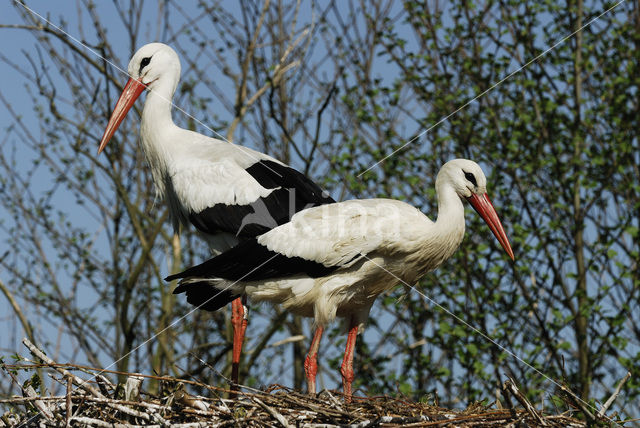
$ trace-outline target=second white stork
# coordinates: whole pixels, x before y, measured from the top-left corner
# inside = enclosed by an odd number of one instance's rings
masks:
[[[337,316],[348,320],[348,338],[341,370],[345,398],[350,400],[354,375],[352,364],[356,336],[368,317],[370,309],[377,296],[401,282],[411,285],[451,256],[462,242],[465,228],[463,199],[467,199],[485,221],[511,259],[514,255],[501,223],[486,192],[486,178],[480,167],[471,160],[457,159],[447,162],[439,172],[435,183],[438,199],[438,215],[435,223],[413,206],[400,201],[385,199],[353,200],[315,207],[295,214],[290,221],[184,272],[170,276],[166,280],[181,279],[174,293],[186,293],[188,302],[206,310],[216,310],[234,298],[245,293],[253,300],[282,304],[285,309],[300,315],[314,318],[316,329],[305,364],[309,392],[314,393],[319,343],[325,326]]]
[[[152,43],[141,47],[131,59],[128,68],[129,79],[114,109],[99,146],[98,153],[103,150],[138,97],[148,88],[148,93],[142,113],[140,130],[142,147],[150,167],[158,195],[167,202],[174,226],[192,224],[205,237],[214,253],[219,253],[235,245],[238,241],[262,234],[279,225],[287,222],[294,213],[311,206],[335,202],[314,183],[304,175],[268,155],[178,127],[171,118],[172,98],[179,82],[181,67],[177,53],[166,44]],[[234,299],[232,311],[232,323],[234,330],[232,381],[238,383],[238,366],[243,339],[247,323],[246,309],[239,299]]]

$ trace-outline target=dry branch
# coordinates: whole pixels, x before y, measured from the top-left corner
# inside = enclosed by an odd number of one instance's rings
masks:
[[[283,416],[272,408],[268,406],[263,402],[256,397],[252,397],[252,400],[265,410],[285,428],[291,428],[291,427]]]
[[[33,355],[37,357],[41,360],[48,365],[53,368],[64,376],[72,379],[74,383],[87,392],[92,395],[96,397],[104,397],[101,392],[100,392],[95,389],[84,380],[76,376],[67,370],[60,367],[51,359],[27,339],[25,337],[22,342],[30,351]]]
[[[606,412],[611,405],[619,394],[623,386],[631,376],[631,372],[627,372],[625,376],[618,384],[614,392],[610,397],[604,404],[600,410],[597,414],[597,418],[603,418]]]
[[[523,406],[527,411],[534,419],[538,421],[541,426],[548,426],[535,408],[518,389],[515,383],[511,378],[504,383],[504,387],[506,391],[510,392]]]
[[[10,290],[6,287],[4,283],[0,280],[0,290],[5,296],[12,307],[28,337],[33,341],[33,333],[31,325],[28,321]],[[5,254],[3,257],[7,255]]]
[[[596,422],[596,418],[589,410],[584,404],[581,399],[574,394],[570,389],[562,385],[560,389],[564,394],[565,400],[569,401],[571,405],[581,410],[584,415],[592,422]]]
[[[33,404],[38,410],[47,420],[51,421],[55,418],[51,410],[47,404],[39,398],[34,388],[30,385],[23,389],[25,395],[30,398],[34,398]]]

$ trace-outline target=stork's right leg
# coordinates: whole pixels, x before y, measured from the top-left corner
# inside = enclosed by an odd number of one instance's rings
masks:
[[[232,315],[231,320],[233,328],[233,342],[232,365],[232,371],[231,378],[232,382],[231,391],[237,391],[239,380],[239,365],[243,343],[244,337],[248,322],[246,308],[244,304],[246,301],[246,296],[232,300]],[[235,398],[235,393],[230,395]]]
[[[323,326],[318,326],[315,331],[310,348],[304,363],[304,367],[307,380],[309,394],[315,394],[316,392],[317,359],[317,355],[320,342],[323,332]]]
[[[346,346],[343,361],[341,367],[341,371],[343,383],[343,390],[346,403],[350,403],[352,395],[352,383],[355,377],[353,369],[353,359],[357,334],[359,327],[354,317],[351,317]]]

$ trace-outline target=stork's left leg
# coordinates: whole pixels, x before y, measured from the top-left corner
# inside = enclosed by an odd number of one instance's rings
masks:
[[[352,383],[355,377],[353,369],[353,357],[358,329],[358,324],[354,317],[351,317],[345,351],[343,361],[341,367],[341,371],[343,382],[343,390],[345,397],[345,402],[350,403],[352,394]]]
[[[310,348],[309,352],[305,358],[304,367],[307,380],[309,394],[315,394],[316,390],[317,361],[317,355],[320,342],[323,332],[323,326],[318,326],[315,331]]]
[[[231,376],[232,384],[231,391],[237,391],[237,385],[239,382],[239,365],[243,343],[244,337],[248,322],[246,306],[246,295],[243,296],[232,301],[232,315],[231,319],[233,328],[233,342],[232,365],[232,372]],[[235,393],[230,395],[235,398]]]

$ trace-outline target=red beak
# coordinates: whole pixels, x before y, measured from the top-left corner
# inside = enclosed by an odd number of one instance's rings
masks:
[[[512,260],[514,260],[514,254],[502,225],[494,208],[487,194],[481,196],[472,193],[467,199],[473,207],[480,215],[488,225],[493,233]]]
[[[121,95],[117,102],[100,143],[98,154],[102,152],[102,151],[117,129],[134,103],[144,90],[146,87],[143,83],[131,77],[125,86]]]

